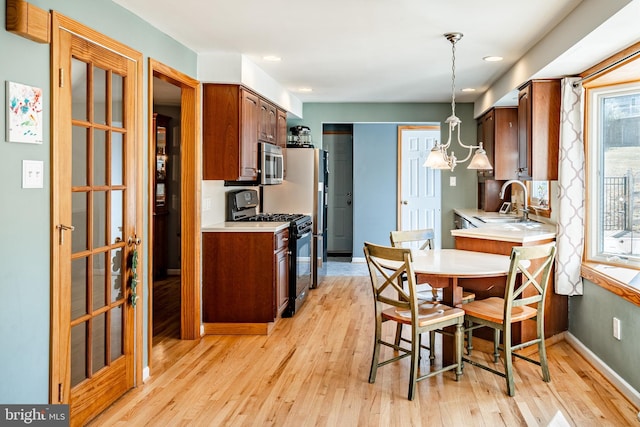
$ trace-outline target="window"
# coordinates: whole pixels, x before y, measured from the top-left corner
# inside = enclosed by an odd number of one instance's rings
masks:
[[[587,260],[632,266],[640,267],[640,83],[606,86],[587,90],[587,148],[588,152],[587,195],[588,220],[587,231]]]

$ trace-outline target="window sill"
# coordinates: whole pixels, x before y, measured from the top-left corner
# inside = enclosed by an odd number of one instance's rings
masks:
[[[637,270],[596,263],[586,262],[582,263],[581,273],[582,277],[640,307],[640,272]]]

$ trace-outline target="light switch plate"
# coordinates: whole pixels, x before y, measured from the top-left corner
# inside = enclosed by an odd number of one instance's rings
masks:
[[[451,176],[450,179],[450,186],[456,186],[456,178],[455,176]]]
[[[44,172],[44,161],[27,160],[23,160],[22,171],[22,188],[43,188]]]

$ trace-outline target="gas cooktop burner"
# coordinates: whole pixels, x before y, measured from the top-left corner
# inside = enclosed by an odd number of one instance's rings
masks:
[[[262,213],[246,218],[245,221],[271,222],[288,222],[296,220],[304,216],[301,214],[296,214],[274,213]]]

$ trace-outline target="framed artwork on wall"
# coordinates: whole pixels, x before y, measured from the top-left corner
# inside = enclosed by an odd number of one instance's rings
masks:
[[[43,108],[42,89],[14,82],[6,81],[7,112],[6,125],[6,139],[10,142],[43,144]]]

